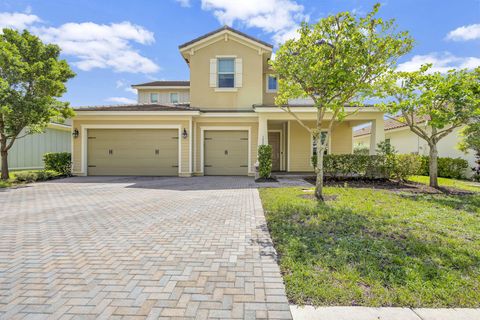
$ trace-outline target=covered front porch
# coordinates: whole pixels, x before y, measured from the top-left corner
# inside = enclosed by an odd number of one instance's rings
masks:
[[[265,107],[261,106],[254,109],[258,114],[259,127],[258,136],[258,145],[267,144],[272,145],[272,172],[313,172],[311,158],[315,151],[314,141],[309,131],[303,127],[293,115],[277,107]],[[370,154],[375,154],[377,144],[384,140],[384,127],[383,112],[373,107],[365,107],[361,109],[349,107],[349,114],[343,122],[335,122],[329,133],[328,124],[331,118],[331,114],[327,114],[324,119],[323,134],[328,140],[327,154],[348,154],[353,153],[353,128],[362,125],[372,124],[372,134],[370,138]],[[311,128],[316,127],[316,110],[312,107],[292,107],[291,109],[304,124]]]

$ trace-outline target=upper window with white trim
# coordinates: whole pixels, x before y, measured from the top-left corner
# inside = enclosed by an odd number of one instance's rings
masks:
[[[278,88],[278,79],[276,75],[267,75],[267,92],[273,93],[271,92],[277,92]]]
[[[234,88],[235,86],[235,59],[233,58],[218,58],[217,62],[218,64],[217,75],[218,73],[218,87],[221,88]]]
[[[158,93],[150,93],[150,103],[158,103]]]
[[[177,92],[173,93],[170,93],[170,103],[179,103],[179,99],[178,94]]]

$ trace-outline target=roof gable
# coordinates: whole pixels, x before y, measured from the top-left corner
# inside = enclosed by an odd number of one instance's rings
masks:
[[[201,46],[203,44],[216,42],[225,39],[227,40],[229,35],[233,37],[230,37],[235,40],[239,40],[244,43],[262,50],[268,51],[272,51],[273,45],[246,34],[230,27],[225,26],[218,29],[196,38],[183,44],[179,46],[180,51],[183,52]],[[225,38],[220,37],[225,35]]]

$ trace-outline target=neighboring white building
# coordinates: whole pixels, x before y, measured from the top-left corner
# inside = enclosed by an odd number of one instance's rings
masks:
[[[396,149],[398,153],[405,154],[411,153],[423,155],[429,155],[429,147],[425,140],[421,139],[419,136],[412,132],[408,126],[397,121],[390,119],[384,121],[385,135],[385,140],[390,142],[391,145]],[[475,167],[475,155],[473,151],[466,154],[456,148],[460,138],[460,132],[462,128],[458,128],[448,135],[439,141],[438,146],[437,144],[439,157],[463,158],[468,161],[470,167]],[[368,126],[353,131],[353,135],[354,147],[364,146],[368,148],[370,143],[370,127]],[[425,120],[419,120],[418,124],[425,126],[426,124]],[[472,172],[470,168],[466,172],[466,176],[471,176]]]
[[[71,152],[71,124],[70,126],[71,120],[70,120],[64,124],[50,123],[43,133],[28,135],[15,141],[14,144],[8,153],[8,165],[10,170],[35,169],[44,169],[43,156],[44,154],[50,152]]]

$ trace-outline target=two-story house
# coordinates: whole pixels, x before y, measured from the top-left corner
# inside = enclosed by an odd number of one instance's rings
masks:
[[[224,175],[253,175],[257,158],[257,146],[263,144],[270,144],[273,148],[273,171],[312,172],[311,157],[314,151],[313,140],[309,132],[299,125],[293,116],[273,104],[278,84],[276,76],[269,67],[273,46],[229,27],[223,27],[179,46],[180,52],[190,70],[190,81],[156,81],[132,86],[138,91],[138,104],[130,105],[92,107],[77,109],[73,124],[73,172],[78,175],[148,175],[161,176]],[[376,144],[383,139],[383,113],[373,107],[363,108],[345,107],[351,113],[343,122],[336,124],[330,133],[328,153],[351,153],[353,148],[352,128],[366,122],[372,122],[371,147],[373,153]],[[313,128],[317,112],[307,100],[298,100],[291,107],[301,119],[307,121]]]

